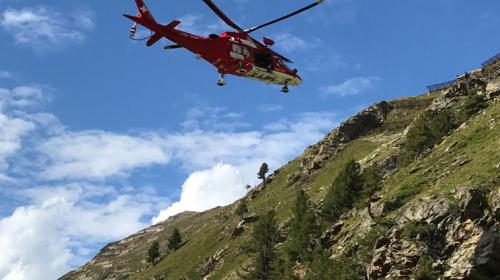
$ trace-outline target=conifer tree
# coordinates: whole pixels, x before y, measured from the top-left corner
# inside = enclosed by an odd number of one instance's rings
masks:
[[[275,216],[275,212],[272,210],[260,217],[253,230],[252,235],[252,242],[253,264],[254,270],[250,271],[246,276],[242,278],[249,280],[269,280],[278,279],[278,258],[275,246],[277,243],[279,238]]]
[[[292,210],[293,214],[286,244],[285,250],[289,259],[293,264],[297,261],[303,263],[311,260],[311,253],[314,246],[315,240],[319,235],[319,228],[316,222],[316,217],[308,197],[304,190],[298,190],[293,209]]]
[[[379,190],[382,184],[382,179],[383,179],[382,175],[375,164],[370,166],[363,170],[362,174],[363,180],[363,188],[361,198],[364,199],[370,199],[370,198],[375,192]]]
[[[174,230],[171,235],[168,239],[168,248],[170,251],[174,251],[180,248],[180,247],[182,243],[182,237],[178,228],[174,228]]]
[[[148,262],[152,263],[152,265],[155,265],[155,261],[159,256],[160,258],[159,243],[158,241],[154,241],[150,247],[148,251]]]
[[[327,222],[335,222],[344,212],[352,207],[363,186],[363,179],[361,175],[360,166],[355,160],[349,160],[336,178],[329,189],[327,194],[323,201],[322,215]]]
[[[294,263],[291,262],[288,258],[284,257],[280,257],[279,259],[278,257],[277,273],[276,271],[274,279],[279,280],[285,279],[288,280],[300,280],[300,278],[295,275],[294,267]]]
[[[269,168],[267,164],[267,163],[264,162],[261,166],[259,172],[257,174],[258,178],[262,180],[264,185],[266,184],[266,175],[268,171],[269,173]]]

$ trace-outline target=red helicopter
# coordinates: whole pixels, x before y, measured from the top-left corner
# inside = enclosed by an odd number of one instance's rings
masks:
[[[171,40],[176,44],[163,47],[167,49],[185,48],[194,53],[198,58],[203,59],[216,67],[220,75],[217,85],[221,86],[225,85],[224,74],[230,74],[273,84],[283,85],[282,92],[289,92],[289,86],[297,86],[303,82],[295,69],[290,69],[286,63],[292,63],[292,61],[269,48],[275,43],[270,39],[264,37],[262,43],[252,38],[249,34],[257,30],[289,18],[321,4],[324,0],[318,0],[314,3],[280,18],[271,21],[248,29],[244,29],[237,25],[228,17],[210,0],[203,0],[225,23],[236,30],[236,32],[225,32],[219,35],[211,34],[207,37],[195,35],[175,29],[181,22],[177,19],[166,25],[158,24],[143,0],[135,0],[139,11],[138,16],[123,15],[135,22],[131,29],[130,38],[134,39],[138,23],[153,32],[151,36],[146,38],[148,48],[163,38]]]

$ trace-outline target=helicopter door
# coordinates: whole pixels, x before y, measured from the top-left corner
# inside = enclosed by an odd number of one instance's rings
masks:
[[[262,68],[271,69],[272,67],[272,59],[271,55],[263,52],[255,52],[254,55],[254,59],[255,65]]]

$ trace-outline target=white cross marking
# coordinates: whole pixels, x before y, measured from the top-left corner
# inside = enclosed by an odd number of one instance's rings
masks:
[[[143,14],[145,14],[148,10],[146,6],[144,4],[140,9]]]

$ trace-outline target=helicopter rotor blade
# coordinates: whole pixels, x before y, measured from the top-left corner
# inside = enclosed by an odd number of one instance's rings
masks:
[[[168,45],[163,48],[166,50],[174,49],[183,48],[182,46],[178,45]]]
[[[240,27],[235,23],[218,8],[212,1],[213,0],[202,0],[228,25],[238,31],[243,32],[243,29]]]
[[[276,23],[284,20],[301,13],[319,5],[325,1],[323,0],[317,0],[316,2],[309,5],[305,7],[293,12],[289,14],[279,18],[263,24],[244,30],[245,33],[250,33],[262,28]]]

